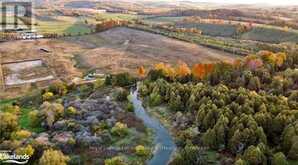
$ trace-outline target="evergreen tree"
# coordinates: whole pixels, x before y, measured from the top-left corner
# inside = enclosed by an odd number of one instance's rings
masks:
[[[285,156],[282,152],[277,152],[279,153],[275,153],[273,156],[272,165],[288,165],[288,163]]]
[[[266,164],[265,159],[264,161],[264,156],[260,148],[258,147],[253,146],[249,146],[245,151],[243,157],[250,165],[253,165]]]

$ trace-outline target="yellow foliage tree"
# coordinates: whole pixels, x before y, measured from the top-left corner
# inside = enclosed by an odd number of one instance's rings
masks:
[[[22,147],[17,149],[16,152],[18,155],[22,155],[26,154],[30,156],[32,156],[33,155],[35,150],[34,149],[31,145],[27,145],[26,147]]]
[[[69,157],[64,155],[61,151],[57,150],[49,149],[45,151],[44,152],[42,156],[39,161],[39,164],[46,165],[67,165],[67,163],[70,159]]]
[[[141,145],[139,145],[135,147],[135,151],[137,155],[141,156],[145,156],[149,154],[149,150],[146,149],[145,146]]]
[[[55,95],[51,92],[47,92],[42,95],[44,101],[48,101],[52,99],[54,96]]]
[[[258,52],[258,55],[261,56],[261,57],[263,61],[268,63],[272,65],[276,65],[279,66],[283,65],[283,64],[286,59],[287,55],[284,53],[283,52],[275,53],[268,51],[262,51]]]
[[[11,138],[14,140],[19,140],[23,139],[28,138],[31,136],[31,132],[26,130],[21,130],[17,131],[13,133],[12,132]]]
[[[155,70],[164,70],[165,68],[165,64],[163,63],[162,63],[155,64],[155,68],[154,66]]]
[[[174,77],[175,79],[176,73],[175,69],[170,66],[171,65],[166,65],[164,71],[163,71],[165,75],[166,76],[173,79]]]
[[[175,78],[176,74],[176,73],[175,69],[170,66],[170,65],[162,63],[157,63],[159,64],[156,64],[154,68],[156,69],[154,70],[161,70],[165,76],[171,78]]]
[[[126,165],[125,160],[123,157],[119,156],[115,156],[115,157],[108,159],[106,159],[104,164],[107,165]]]

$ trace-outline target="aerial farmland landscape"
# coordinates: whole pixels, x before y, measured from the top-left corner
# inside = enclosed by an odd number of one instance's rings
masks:
[[[263,165],[298,165],[298,2],[294,0],[231,0],[226,2],[218,0],[0,0],[0,164],[65,165]]]

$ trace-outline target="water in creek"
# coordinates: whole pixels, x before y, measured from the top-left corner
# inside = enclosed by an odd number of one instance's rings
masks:
[[[156,148],[155,149],[154,155],[152,159],[147,162],[148,165],[166,165],[168,164],[171,157],[176,148],[176,146],[173,140],[173,139],[166,128],[156,119],[150,116],[146,111],[142,105],[142,101],[138,99],[138,90],[135,90],[132,94],[131,101],[133,104],[135,111],[136,116],[141,119],[144,123],[145,126],[152,129],[155,133],[155,138],[154,143]]]

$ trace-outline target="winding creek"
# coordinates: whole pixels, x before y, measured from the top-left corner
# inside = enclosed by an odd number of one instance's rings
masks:
[[[167,129],[156,119],[150,116],[145,110],[145,109],[142,104],[142,101],[138,99],[138,90],[135,90],[132,94],[131,101],[133,104],[135,111],[136,116],[142,120],[143,120],[145,126],[152,129],[155,133],[155,138],[154,142],[155,146],[154,157],[153,155],[152,159],[147,162],[148,165],[166,165],[169,163],[170,159],[176,148],[176,146],[173,140],[173,139]]]

